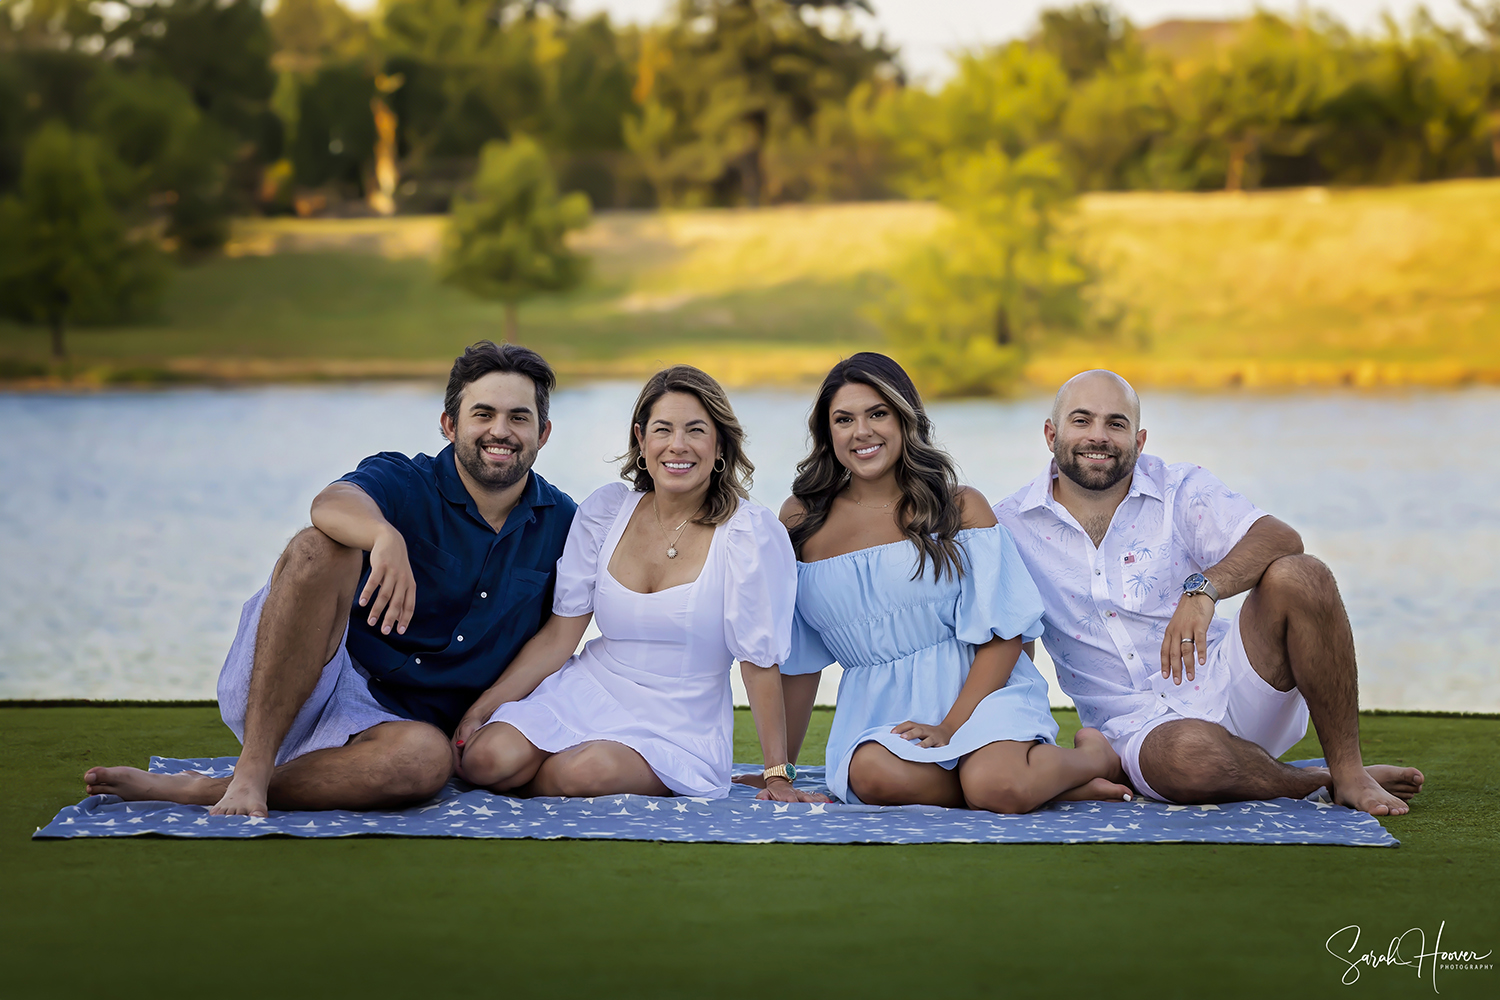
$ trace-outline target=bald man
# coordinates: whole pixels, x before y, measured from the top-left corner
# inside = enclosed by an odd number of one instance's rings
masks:
[[[1187,804],[1306,796],[1326,785],[1338,803],[1376,815],[1405,814],[1425,779],[1415,767],[1364,766],[1359,745],[1356,661],[1351,629],[1335,580],[1325,564],[1304,552],[1300,535],[1195,464],[1171,464],[1144,454],[1139,397],[1123,377],[1097,369],[1073,377],[1058,392],[1043,434],[1054,459],[1046,473],[995,507],[996,518],[1010,530],[1046,604],[1043,641],[1085,726],[1097,727],[1110,740],[1137,791],[1159,800]],[[1304,736],[1311,716],[1329,766],[1301,769],[1276,760]],[[1236,617],[1214,616],[1218,601],[1246,591],[1250,594]]]

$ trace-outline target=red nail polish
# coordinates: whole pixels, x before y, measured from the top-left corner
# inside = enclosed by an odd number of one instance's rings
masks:
[[[465,745],[465,741],[461,740],[456,741],[457,746],[461,747]]]

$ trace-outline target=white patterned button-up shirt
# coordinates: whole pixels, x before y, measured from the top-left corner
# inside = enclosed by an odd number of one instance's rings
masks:
[[[1099,728],[1113,744],[1166,712],[1217,722],[1223,719],[1228,678],[1211,663],[1178,685],[1160,675],[1160,646],[1187,577],[1219,563],[1264,513],[1201,467],[1185,463],[1169,465],[1150,455],[1140,455],[1129,490],[1098,549],[1078,522],[1051,494],[1056,464],[1026,487],[994,506],[995,515],[1012,533],[1022,557],[1042,595],[1045,608],[1043,641],[1055,664],[1059,685],[1074,701],[1084,725]],[[1216,616],[1208,630],[1210,650],[1214,650],[1230,627],[1229,619]]]

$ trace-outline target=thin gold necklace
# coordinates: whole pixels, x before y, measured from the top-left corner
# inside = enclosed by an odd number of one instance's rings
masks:
[[[678,554],[676,543],[679,539],[686,525],[692,518],[692,513],[675,529],[677,534],[670,539],[666,553],[668,559],[675,559]],[[653,492],[652,496],[653,512],[659,527],[665,537],[668,533],[660,518],[655,493]]]
[[[899,497],[893,499],[884,504],[880,505],[865,504],[849,493],[846,487],[846,494],[848,498],[860,506],[867,509],[874,509],[881,510],[888,509]]]

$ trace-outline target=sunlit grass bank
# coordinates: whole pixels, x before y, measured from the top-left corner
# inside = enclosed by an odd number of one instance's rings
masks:
[[[1493,891],[1500,860],[1492,823],[1500,804],[1496,719],[1364,715],[1366,757],[1421,765],[1430,780],[1411,815],[1383,821],[1403,845],[1396,849],[1207,845],[742,845],[374,838],[190,842],[157,838],[48,842],[27,839],[60,808],[82,797],[80,774],[94,763],[144,763],[152,752],[194,756],[238,752],[213,708],[6,708],[0,708],[0,886],[1,983],[5,997],[48,997],[83,992],[128,996],[422,996],[443,982],[511,997],[1024,997],[1066,995],[1110,997],[1315,997],[1336,995],[1343,968],[1323,943],[1342,926],[1362,924],[1364,946],[1383,952],[1390,939],[1415,926],[1425,930],[1429,949],[1443,920],[1443,948],[1490,949],[1500,937]],[[1434,989],[1411,970],[1364,970],[1358,996],[1411,997]],[[1492,996],[1496,972],[1439,973],[1442,996]],[[736,759],[755,760],[752,722],[743,710],[736,715]],[[819,711],[803,762],[818,764],[831,713]],[[1077,728],[1076,714],[1058,711],[1065,738]],[[1288,756],[1318,754],[1311,737]]]
[[[1086,197],[1076,220],[1115,297],[1135,310],[1143,335],[1107,344],[1057,343],[1037,354],[1027,376],[1045,387],[1086,365],[1110,364],[1143,384],[1179,386],[1448,385],[1500,380],[1500,181],[1465,181],[1385,189],[1283,191],[1252,194],[1103,194]],[[577,240],[595,262],[588,286],[570,296],[529,302],[522,310],[521,339],[545,352],[568,377],[635,376],[673,359],[699,363],[739,385],[815,378],[842,353],[884,344],[868,313],[885,273],[941,221],[938,208],[914,202],[690,212],[603,214]],[[159,321],[138,327],[73,330],[74,363],[65,371],[47,367],[44,332],[0,325],[0,378],[119,382],[177,378],[272,379],[441,375],[462,345],[500,332],[502,309],[437,284],[432,265],[442,234],[441,218],[383,220],[248,220],[239,225],[226,257],[179,272]]]

